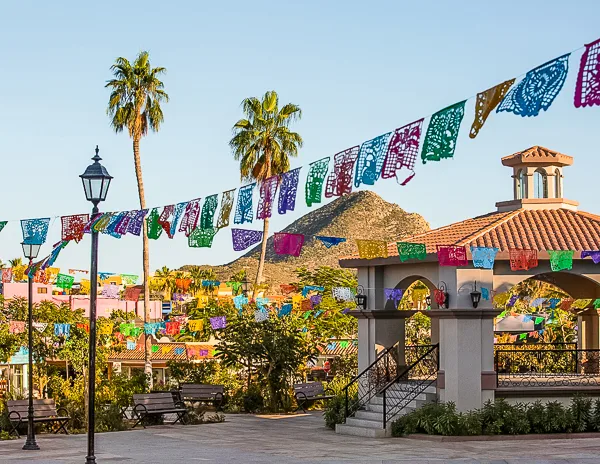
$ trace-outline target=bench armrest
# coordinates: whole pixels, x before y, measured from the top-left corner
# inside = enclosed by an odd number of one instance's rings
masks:
[[[327,394],[335,396],[335,392],[330,388],[325,388],[323,394]]]
[[[65,414],[61,414],[65,417],[69,417],[69,414],[66,408],[62,407],[58,407],[60,408],[57,408],[57,415],[61,415],[60,412],[63,411],[64,413]]]
[[[186,409],[185,403],[182,401],[176,401],[175,400],[174,405],[177,408],[181,408]]]
[[[298,392],[296,392],[295,395],[294,395],[297,400],[300,399],[300,394],[303,398],[301,399],[307,400],[308,398],[304,392],[300,391]]]
[[[16,411],[11,411],[8,416],[10,422],[21,422],[22,420],[20,413]],[[14,417],[13,418],[13,413],[16,416]]]
[[[147,409],[145,405],[143,404],[138,404],[134,406],[133,411],[135,415],[139,418],[141,418],[141,416],[140,412],[144,414],[145,415],[147,415]]]

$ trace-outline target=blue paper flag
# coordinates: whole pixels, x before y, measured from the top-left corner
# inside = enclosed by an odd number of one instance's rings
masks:
[[[315,238],[321,241],[326,248],[330,248],[339,244],[342,243],[346,242],[346,238],[337,237],[319,236],[315,236]]]

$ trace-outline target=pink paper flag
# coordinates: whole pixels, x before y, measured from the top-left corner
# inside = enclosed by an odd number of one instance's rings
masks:
[[[291,255],[297,257],[300,255],[303,246],[304,240],[304,235],[302,234],[279,233],[275,233],[273,239],[274,249],[276,254],[283,255]]]

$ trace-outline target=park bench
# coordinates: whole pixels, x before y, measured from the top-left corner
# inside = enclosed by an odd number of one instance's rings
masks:
[[[327,400],[333,398],[333,394],[326,394],[331,391],[323,386],[323,382],[312,382],[308,383],[294,384],[294,394],[298,407],[296,410],[302,409],[306,414],[306,407],[315,402],[321,400]]]
[[[133,412],[137,421],[132,428],[140,424],[145,428],[146,419],[152,416],[162,416],[165,414],[176,414],[177,417],[173,424],[178,422],[182,423],[187,414],[187,410],[184,404],[180,402],[176,402],[170,392],[155,392],[155,393],[133,394],[133,401],[134,405]]]
[[[34,417],[33,419],[34,423],[57,423],[57,427],[53,431],[55,434],[62,430],[66,434],[68,434],[66,427],[70,419],[66,408],[57,408],[54,399],[33,399]],[[27,423],[28,417],[28,400],[7,400],[8,417],[11,424],[11,429],[10,434],[14,433],[19,437],[18,429],[21,424]]]
[[[193,384],[180,384],[180,396],[183,401],[196,402],[203,402],[212,403],[217,410],[220,409],[224,401],[224,385]]]

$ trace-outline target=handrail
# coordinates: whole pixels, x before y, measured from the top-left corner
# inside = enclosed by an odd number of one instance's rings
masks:
[[[348,383],[344,388],[346,389],[347,388],[366,373],[375,365],[379,362],[381,358],[382,358],[393,349],[398,347],[396,346],[401,342],[397,342],[392,346],[379,353],[375,360],[366,368],[361,372],[351,379]]]
[[[423,354],[415,361],[410,365],[379,391],[379,392],[383,397],[383,428],[386,428],[388,419],[387,392],[390,387],[406,377],[408,373],[434,352],[439,351],[439,343],[431,345],[429,350]],[[414,389],[406,394],[404,398],[400,399],[396,404],[392,406],[391,411],[400,410],[427,387],[432,384],[435,379],[431,379],[419,389]],[[437,372],[439,369],[439,355],[436,359],[436,368],[435,373],[437,376]],[[390,420],[397,413],[393,412],[390,416]]]

